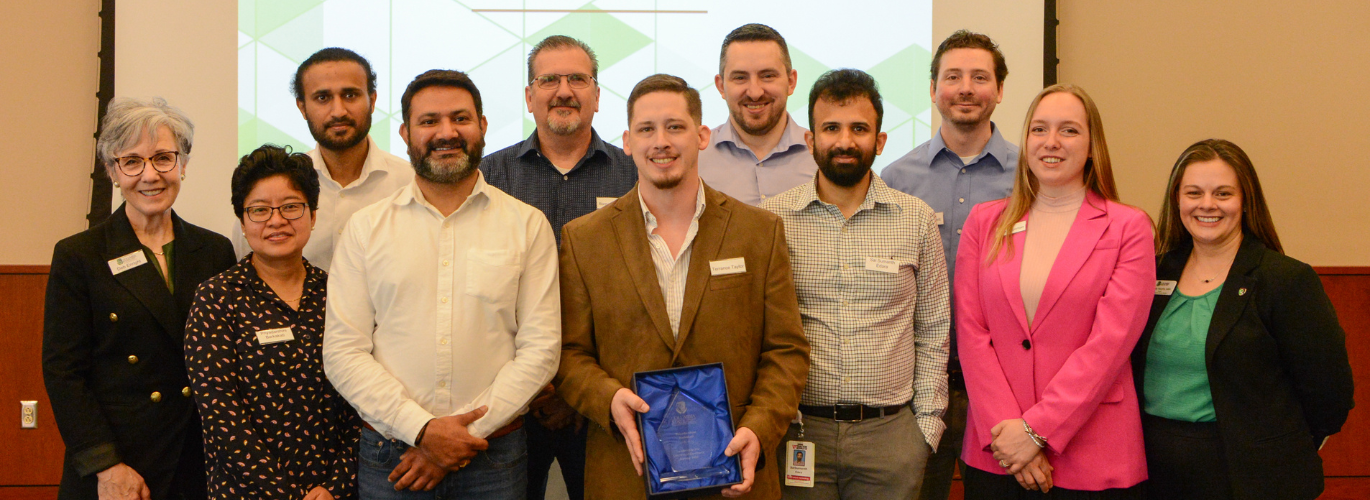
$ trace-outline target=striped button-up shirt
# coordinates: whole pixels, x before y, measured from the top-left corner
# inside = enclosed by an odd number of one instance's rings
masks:
[[[947,403],[947,362],[950,315],[946,263],[933,210],[920,200],[890,188],[874,173],[865,200],[849,219],[836,206],[819,200],[812,180],[767,201],[761,206],[779,215],[784,221],[804,329],[811,346],[811,367],[801,403],[808,405],[863,404],[873,406],[890,406],[911,402],[921,430],[934,451],[944,428],[941,418]]]
[[[704,188],[701,180],[698,190],[695,212],[678,255],[672,255],[663,237],[654,233],[658,225],[658,221],[648,208],[641,196],[641,190],[637,192],[647,231],[650,250],[659,285],[663,294],[673,335],[678,339],[678,334],[685,287],[692,251],[692,243],[698,231],[700,218],[705,207]]]

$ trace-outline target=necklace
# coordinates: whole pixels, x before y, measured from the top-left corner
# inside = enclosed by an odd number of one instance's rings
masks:
[[[158,256],[165,256],[165,253],[154,250],[151,252]]]

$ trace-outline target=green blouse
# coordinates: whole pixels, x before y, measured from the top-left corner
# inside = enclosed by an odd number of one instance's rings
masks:
[[[1205,346],[1211,320],[1222,285],[1200,296],[1187,296],[1176,290],[1164,310],[1153,331],[1147,355],[1144,379],[1144,412],[1168,419],[1191,422],[1215,422],[1216,418],[1205,362]]]
[[[166,269],[163,269],[153,251],[147,246],[142,247],[143,252],[150,264],[152,264],[167,285],[169,290],[174,294],[174,256],[173,252],[174,240],[163,245],[162,252],[165,256],[167,264]]]

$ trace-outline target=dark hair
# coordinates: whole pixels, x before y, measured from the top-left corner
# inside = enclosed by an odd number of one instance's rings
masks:
[[[766,25],[757,23],[750,23],[735,29],[726,36],[723,42],[720,55],[719,74],[723,76],[728,47],[735,42],[773,41],[779,45],[783,58],[784,66],[787,73],[792,69],[791,60],[787,44],[783,36],[774,29]]]
[[[259,181],[275,176],[284,176],[290,182],[291,187],[303,193],[311,211],[317,210],[320,190],[319,176],[310,157],[302,153],[292,153],[290,149],[270,144],[265,144],[241,158],[231,177],[231,201],[236,216],[240,221],[243,216],[246,197]]]
[[[702,125],[702,103],[698,91],[688,85],[684,79],[669,74],[655,74],[644,79],[635,85],[628,98],[627,103],[628,125],[631,129],[633,112],[636,101],[645,95],[657,92],[672,92],[681,95],[686,101],[689,115],[695,120],[695,125]]]
[[[817,102],[820,98],[830,102],[839,103],[846,103],[858,97],[865,97],[870,101],[877,114],[876,132],[880,131],[883,118],[883,109],[882,98],[879,92],[877,84],[873,77],[860,69],[842,69],[830,70],[819,77],[815,82],[809,94],[809,105],[808,110],[810,130],[815,130],[814,109]]]
[[[354,62],[361,66],[367,76],[367,90],[369,95],[375,95],[377,84],[377,76],[367,60],[352,50],[336,47],[330,47],[317,51],[300,64],[292,80],[292,88],[297,101],[305,100],[302,77],[306,70],[316,64],[327,62]]]
[[[981,49],[991,53],[995,66],[994,72],[997,84],[1001,88],[1008,74],[1008,70],[1005,59],[997,44],[988,36],[962,29],[957,31],[944,40],[939,46],[930,64],[930,75],[933,82],[937,81],[940,68],[940,61],[944,53],[949,50],[963,48]]]
[[[1162,255],[1183,245],[1193,238],[1181,221],[1178,198],[1183,177],[1187,167],[1195,163],[1219,160],[1231,167],[1235,172],[1241,192],[1242,208],[1241,223],[1243,232],[1260,240],[1267,248],[1283,253],[1281,245],[1257,175],[1251,160],[1242,149],[1230,141],[1219,139],[1208,139],[1197,142],[1186,149],[1173,166],[1162,207],[1156,241],[1157,255]]]
[[[597,79],[599,63],[593,49],[580,40],[565,35],[551,35],[533,46],[527,58],[527,81],[531,82],[534,77],[534,61],[537,55],[544,50],[577,48],[583,51],[591,61],[592,67],[591,76]]]
[[[410,106],[414,95],[425,88],[437,86],[458,88],[466,90],[471,94],[477,115],[483,117],[483,108],[480,93],[476,86],[466,73],[460,71],[450,70],[433,69],[420,74],[410,83],[401,97],[402,115],[403,123],[407,124],[410,116]]]

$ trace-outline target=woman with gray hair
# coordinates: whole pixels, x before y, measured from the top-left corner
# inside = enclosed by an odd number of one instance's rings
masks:
[[[202,437],[182,354],[188,310],[198,284],[233,265],[235,258],[227,238],[184,221],[171,210],[184,177],[193,138],[193,125],[180,111],[161,100],[120,99],[109,105],[97,144],[97,154],[125,202],[100,224],[59,242],[55,247],[46,294],[43,351],[43,378],[66,449],[60,499],[119,499],[206,498]]]

